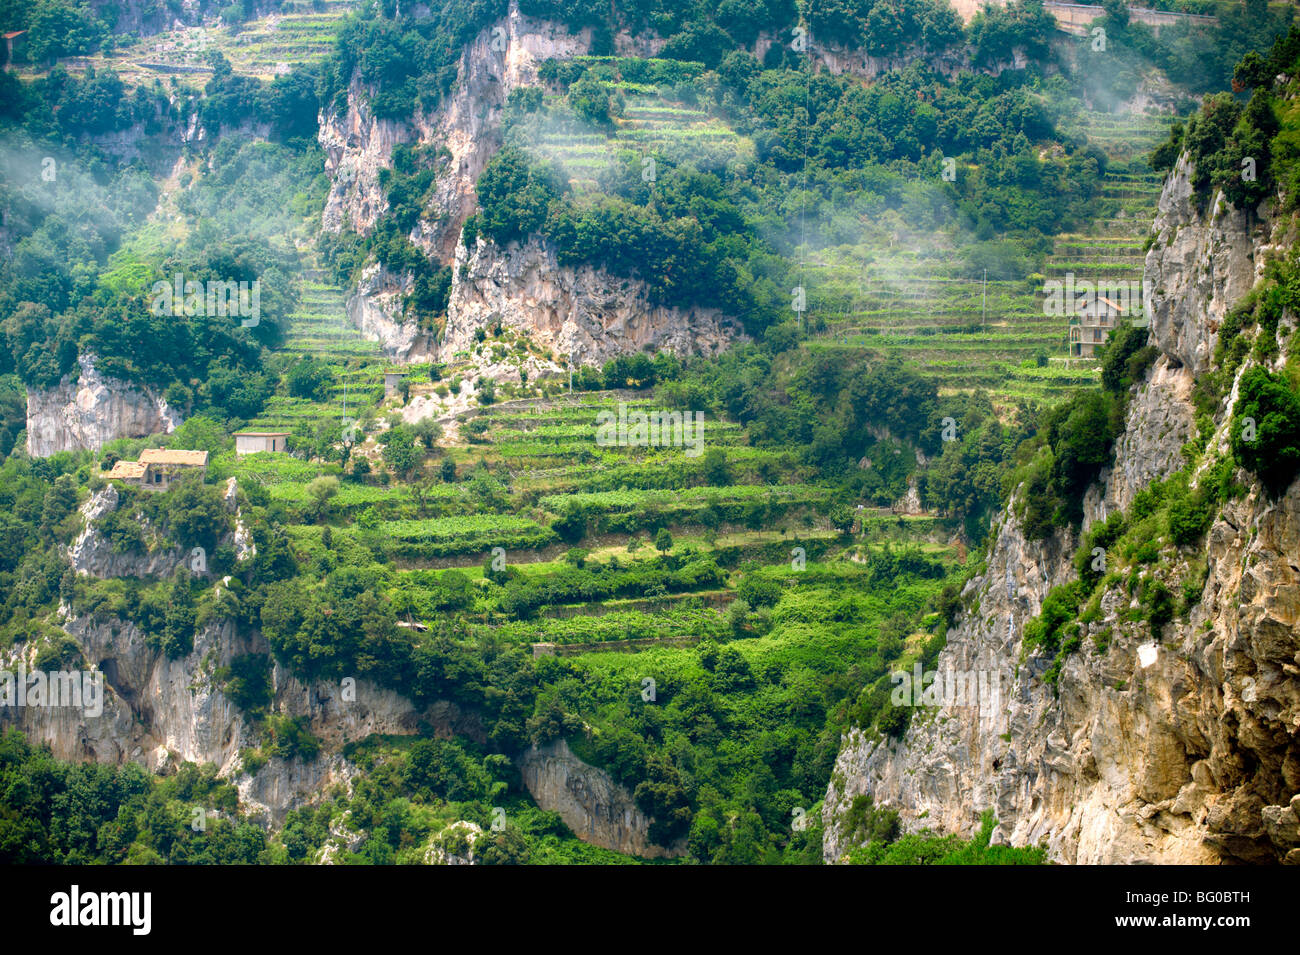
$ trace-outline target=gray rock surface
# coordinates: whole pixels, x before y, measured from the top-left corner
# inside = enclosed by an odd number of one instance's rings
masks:
[[[157,433],[170,433],[179,425],[180,419],[163,398],[148,388],[133,385],[115,378],[102,376],[95,370],[93,354],[79,357],[79,373],[75,381],[67,377],[52,389],[27,389],[27,450],[33,457],[45,457],[61,451],[97,450],[110,441],[124,437],[142,437]]]
[[[1220,508],[1201,553],[1185,547],[1172,567],[1154,568],[1176,593],[1199,557],[1207,566],[1199,602],[1156,638],[1118,587],[1104,591],[1098,620],[1083,626],[1081,648],[1066,659],[1055,694],[1043,677],[1053,658],[1023,647],[1024,624],[1036,614],[1052,586],[1073,579],[1072,555],[1078,541],[1066,530],[1043,542],[1027,541],[1015,517],[1014,501],[1000,517],[985,572],[966,584],[963,609],[936,666],[939,672],[976,670],[999,676],[1007,689],[990,705],[943,705],[922,709],[898,742],[856,727],[845,736],[824,804],[825,859],[839,862],[854,845],[844,815],[860,795],[898,810],[906,828],[969,835],[977,830],[981,811],[992,810],[998,821],[994,842],[1047,846],[1052,860],[1070,863],[1192,863],[1300,861],[1300,832],[1293,823],[1300,770],[1300,485],[1297,481],[1279,501],[1268,502],[1257,489]],[[1181,448],[1193,432],[1192,384],[1210,362],[1221,318],[1254,282],[1266,249],[1280,243],[1289,223],[1265,219],[1255,227],[1216,196],[1202,216],[1192,201],[1185,158],[1166,182],[1154,231],[1160,237],[1147,259],[1147,278],[1156,289],[1153,341],[1162,354],[1132,399],[1113,465],[1085,501],[1086,523],[1131,504],[1136,492],[1185,466]],[[1211,447],[1225,446],[1229,398],[1219,412]]]

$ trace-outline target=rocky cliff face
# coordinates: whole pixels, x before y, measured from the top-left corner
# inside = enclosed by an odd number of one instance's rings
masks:
[[[1190,863],[1300,861],[1297,794],[1300,790],[1300,653],[1300,481],[1280,500],[1269,503],[1257,489],[1223,507],[1206,536],[1206,579],[1197,604],[1156,639],[1118,587],[1104,592],[1099,620],[1084,626],[1081,648],[1068,657],[1058,680],[1059,698],[1042,678],[1052,659],[1022,647],[1023,631],[1052,586],[1073,579],[1074,535],[1063,531],[1044,543],[1026,540],[1009,505],[1000,520],[985,572],[964,588],[965,606],[938,661],[938,672],[986,673],[982,686],[998,689],[918,712],[900,742],[854,728],[844,742],[825,801],[825,858],[836,862],[852,847],[843,816],[857,796],[898,809],[906,827],[970,835],[987,808],[999,819],[994,841],[1020,845],[1047,844],[1051,858],[1067,863]],[[1184,467],[1181,447],[1192,432],[1191,386],[1211,358],[1219,320],[1254,283],[1266,251],[1285,226],[1265,220],[1256,228],[1217,197],[1203,213],[1195,209],[1184,161],[1166,183],[1146,271],[1155,290],[1153,340],[1162,354],[1132,400],[1114,463],[1085,501],[1086,523],[1131,504],[1137,490]],[[1172,580],[1195,578],[1188,565],[1200,555],[1185,547],[1168,572]],[[1227,396],[1211,445],[1225,448]]]
[[[95,530],[93,523],[117,509],[120,497],[115,486],[109,484],[101,490],[94,493],[81,509],[84,527],[69,549],[70,564],[76,573],[101,579],[116,577],[153,577],[171,573],[186,563],[187,552],[178,546],[143,551],[115,552],[110,542]],[[154,529],[146,527],[145,531],[152,537]]]
[[[688,339],[726,340],[707,327],[698,332],[658,328],[670,310],[661,310],[638,321],[631,313],[646,304],[632,283],[589,272],[575,281],[573,269],[538,284],[537,268],[554,266],[538,248],[527,249],[517,263],[494,251],[489,261],[458,246],[461,228],[478,204],[474,184],[501,143],[501,116],[512,89],[538,84],[538,69],[548,59],[586,54],[592,45],[589,28],[572,35],[560,24],[523,16],[514,2],[506,19],[482,31],[463,51],[455,90],[431,115],[417,114],[408,124],[374,118],[367,104],[369,92],[356,83],[349,88],[346,111],[322,113],[319,137],[332,183],[324,214],[324,227],[337,232],[346,222],[364,235],[387,209],[379,183],[380,170],[390,165],[393,147],[406,141],[440,152],[431,199],[410,234],[411,241],[433,260],[449,262],[458,255],[480,270],[471,278],[487,277],[493,286],[472,290],[464,286],[449,308],[449,326],[460,330],[440,351],[445,357],[466,348],[467,338],[482,322],[504,320],[534,334],[534,340],[552,342],[561,356],[590,355],[595,361],[665,339],[667,348],[691,350]],[[347,304],[350,318],[395,361],[425,361],[437,352],[430,333],[402,320],[401,300],[410,290],[405,279],[372,266]],[[655,36],[623,34],[614,37],[619,55],[654,55],[664,42]],[[612,343],[624,328],[641,336],[617,350]],[[537,328],[529,322],[526,309],[539,307]],[[526,287],[499,284],[525,278]],[[566,318],[574,324],[566,332],[560,329]],[[717,320],[699,313],[706,326]],[[610,291],[596,293],[597,282]]]
[[[32,456],[41,457],[68,450],[97,450],[107,442],[122,437],[142,437],[157,433],[171,433],[180,422],[180,418],[161,397],[148,388],[135,386],[115,378],[100,376],[94,367],[94,355],[84,355],[79,358],[80,372],[75,381],[67,377],[55,388],[27,390],[27,450]]]
[[[139,578],[169,576],[183,566],[193,575],[211,576],[206,564],[207,554],[202,555],[201,563],[191,549],[174,546],[147,546],[167,540],[159,530],[140,517],[146,548],[142,550],[115,551],[110,541],[96,530],[94,523],[119,507],[120,496],[116,487],[110,483],[90,496],[80,509],[82,529],[68,549],[69,562],[75,573],[100,579],[134,577]],[[237,480],[233,476],[227,480],[224,501],[226,508],[234,517],[233,531],[221,542],[232,545],[239,561],[256,556],[256,547],[239,505]]]
[[[321,114],[318,131],[318,140],[325,154],[325,168],[332,181],[323,214],[323,227],[337,233],[347,224],[362,234],[369,233],[377,219],[387,208],[378,180],[379,170],[390,165],[392,152],[397,144],[413,140],[415,133],[408,123],[374,117],[369,108],[367,92],[355,78],[348,89],[347,108],[341,115],[333,110]]]
[[[370,340],[378,342],[385,355],[398,362],[415,362],[429,359],[436,351],[432,333],[403,318],[403,300],[410,294],[413,284],[409,275],[395,275],[379,264],[373,264],[364,270],[355,291],[348,297],[345,307],[350,321]]]
[[[406,141],[447,150],[435,182],[433,199],[410,236],[430,257],[449,261],[464,221],[473,211],[476,202],[474,183],[501,142],[501,114],[510,89],[537,83],[537,71],[542,61],[584,54],[590,49],[590,30],[570,35],[562,25],[523,16],[513,2],[506,20],[485,29],[463,50],[455,91],[430,115],[416,115],[409,124],[374,118],[367,104],[369,92],[354,82],[348,91],[347,108],[341,115],[331,110],[321,115],[319,139],[326,153],[326,168],[333,182],[324,213],[324,227],[337,232],[347,219],[358,232],[367,233],[387,207],[377,180],[381,169],[390,165],[393,147]],[[625,36],[619,46],[629,46],[634,42]]]
[[[537,239],[504,249],[481,238],[472,251],[459,247],[441,356],[445,359],[474,346],[474,330],[499,323],[527,336],[538,348],[552,353],[558,369],[566,365],[600,364],[616,355],[644,350],[668,350],[682,355],[715,351],[742,333],[717,310],[701,308],[682,309],[651,304],[644,283],[585,266],[560,267],[553,250]]]
[[[1229,308],[1254,285],[1268,239],[1263,219],[1251,226],[1244,211],[1234,209],[1218,194],[1203,213],[1192,190],[1187,159],[1183,156],[1166,184],[1159,201],[1155,241],[1147,256],[1145,278],[1153,292],[1151,315],[1152,332],[1164,352],[1196,376],[1205,371],[1217,341],[1217,333]]]
[[[114,617],[76,616],[65,606],[64,630],[76,640],[88,665],[103,674],[105,688],[102,714],[96,715],[74,707],[0,707],[0,723],[19,727],[31,741],[49,743],[56,758],[121,764],[131,760],[159,772],[183,762],[212,763],[237,784],[243,801],[267,814],[274,825],[291,809],[316,796],[328,784],[349,779],[354,769],[336,753],[343,743],[374,733],[413,733],[420,717],[407,699],[359,680],[352,700],[341,686],[323,683],[305,684],[277,667],[273,668],[274,709],[292,717],[307,716],[313,733],[323,742],[322,755],[313,760],[272,758],[252,777],[242,771],[238,752],[261,744],[261,736],[240,709],[222,691],[217,672],[239,654],[269,652],[261,636],[239,634],[231,622],[214,623],[197,631],[191,653],[171,659],[150,647],[145,634],[132,622]],[[11,672],[23,659],[30,669],[34,650],[11,654],[0,665]]]
[[[524,784],[539,806],[546,810],[556,812],[580,839],[604,848],[645,858],[665,858],[684,855],[684,846],[664,847],[653,844],[648,836],[650,819],[637,808],[631,794],[612,780],[607,773],[580,760],[562,739],[546,746],[529,748],[517,761]]]

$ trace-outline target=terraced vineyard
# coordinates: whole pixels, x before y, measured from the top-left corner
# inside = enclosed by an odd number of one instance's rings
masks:
[[[356,5],[355,0],[304,0],[286,5],[286,11],[231,27],[213,20],[203,26],[185,27],[141,38],[120,37],[112,53],[66,58],[59,62],[66,70],[78,72],[89,66],[114,69],[128,87],[151,84],[158,79],[190,79],[200,85],[206,83],[212,72],[208,57],[215,51],[225,56],[235,73],[268,80],[297,66],[320,62],[332,48],[339,20]],[[19,72],[29,77],[39,71],[30,67]]]
[[[622,392],[600,392],[486,408],[460,431],[468,439],[440,451],[410,481],[342,482],[322,504],[310,482],[339,472],[338,466],[266,454],[237,459],[228,453],[212,462],[215,476],[235,475],[254,496],[286,508],[290,544],[303,565],[381,561],[410,621],[418,622],[453,609],[496,638],[524,644],[556,644],[568,655],[607,651],[685,648],[706,637],[722,638],[750,626],[745,616],[728,610],[751,580],[779,579],[794,587],[836,573],[859,574],[851,560],[908,544],[947,565],[958,559],[951,525],[934,516],[904,518],[887,510],[860,510],[853,536],[833,530],[826,516],[836,497],[831,488],[798,481],[799,465],[787,455],[748,448],[743,428],[732,422],[708,420],[703,424],[704,447],[714,453],[689,458],[683,448],[602,447],[596,443],[596,412],[625,402],[629,410],[653,410],[644,397]],[[456,477],[443,479],[439,458],[454,462]],[[800,552],[809,572],[793,570]]]
[[[1166,135],[1171,118],[1157,114],[1135,114],[1122,117],[1084,112],[1071,132],[1084,135],[1106,152],[1111,161],[1103,184],[1104,212],[1086,233],[1058,235],[1040,274],[1021,280],[985,280],[955,264],[957,249],[889,253],[876,247],[834,247],[812,254],[805,270],[813,349],[880,349],[898,354],[937,377],[945,393],[981,388],[989,390],[999,411],[1009,411],[1028,398],[1051,403],[1071,389],[1098,380],[1095,361],[1068,358],[1068,320],[1043,314],[1043,282],[1073,273],[1078,280],[1141,281],[1146,232],[1160,194],[1161,177],[1145,166],[1145,156]]]
[[[376,357],[380,352],[378,344],[365,339],[358,328],[347,320],[344,289],[326,282],[325,271],[313,265],[305,269],[300,284],[300,299],[298,308],[291,317],[285,348],[319,357],[355,356],[360,357]]]
[[[327,419],[341,420],[345,416],[356,419],[383,398],[383,374],[387,364],[377,343],[365,339],[357,327],[347,320],[343,290],[327,282],[324,271],[312,263],[303,271],[299,286],[299,304],[291,316],[283,350],[323,360],[329,365],[334,380],[328,398],[322,402],[280,394],[272,397],[250,427],[259,430],[293,430],[295,425]]]
[[[549,118],[533,138],[532,147],[539,156],[558,162],[568,174],[571,186],[579,193],[595,191],[599,172],[611,164],[616,154],[626,152],[655,162],[693,162],[702,168],[721,168],[733,159],[753,157],[754,143],[700,106],[669,97],[655,86],[622,81],[605,84],[615,95],[623,98],[622,114],[614,117],[610,128],[605,132],[574,118],[563,105],[565,96],[549,92],[542,98]],[[600,58],[578,57],[575,62],[595,62]]]

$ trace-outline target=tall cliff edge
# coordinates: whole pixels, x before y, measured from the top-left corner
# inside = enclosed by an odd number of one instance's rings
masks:
[[[1045,676],[1054,656],[1024,645],[1025,625],[1038,614],[1051,588],[1075,578],[1076,532],[1063,529],[1046,541],[1028,540],[1015,517],[1015,496],[998,520],[985,572],[966,583],[960,614],[938,659],[937,672],[986,672],[1000,692],[918,711],[900,741],[855,726],[845,737],[824,802],[824,859],[841,862],[854,844],[845,815],[859,796],[899,811],[905,829],[971,835],[986,809],[997,817],[994,843],[1047,846],[1051,860],[1068,863],[1145,863],[1300,862],[1300,481],[1271,501],[1246,472],[1237,472],[1250,491],[1220,506],[1203,541],[1140,573],[1167,574],[1171,583],[1199,579],[1192,566],[1204,563],[1204,585],[1185,615],[1177,616],[1156,636],[1120,587],[1103,588],[1095,620],[1081,623],[1080,648],[1065,658],[1055,690]],[[1129,507],[1138,491],[1185,468],[1184,446],[1195,431],[1192,395],[1196,377],[1210,369],[1223,317],[1261,278],[1267,256],[1289,243],[1291,221],[1262,210],[1255,217],[1230,207],[1220,195],[1198,209],[1184,157],[1165,183],[1144,272],[1153,291],[1151,338],[1160,355],[1132,396],[1113,462],[1085,498],[1084,532],[1097,520]],[[1209,452],[1225,453],[1236,382],[1215,413]],[[1284,333],[1295,328],[1295,316],[1286,315]]]

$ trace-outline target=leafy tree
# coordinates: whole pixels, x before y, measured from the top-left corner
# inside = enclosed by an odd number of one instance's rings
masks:
[[[432,451],[442,436],[443,432],[442,425],[432,418],[422,418],[413,425],[413,432],[427,451]]]
[[[829,509],[828,518],[832,526],[842,533],[849,533],[856,522],[857,516],[854,507],[844,502],[837,502]]]
[[[383,456],[385,461],[394,471],[403,476],[408,475],[420,465],[420,455],[416,447],[415,436],[408,426],[398,425],[386,431],[381,439],[384,445]]]
[[[483,232],[499,243],[504,244],[513,240],[522,240],[540,229],[546,218],[550,204],[558,195],[552,177],[542,168],[534,168],[521,150],[507,146],[496,153],[480,177],[476,187],[480,204],[479,225]]]
[[[605,86],[593,80],[585,78],[573,84],[569,89],[568,100],[575,113],[587,121],[598,124],[607,124],[611,122],[611,102],[609,93]]]
[[[324,401],[329,397],[334,383],[333,375],[328,366],[319,359],[308,357],[300,360],[293,365],[286,376],[286,386],[292,396],[313,401]]]
[[[1231,442],[1233,453],[1243,466],[1257,475],[1271,497],[1280,497],[1300,472],[1300,398],[1285,378],[1260,367],[1253,367],[1242,375],[1231,425]]]

